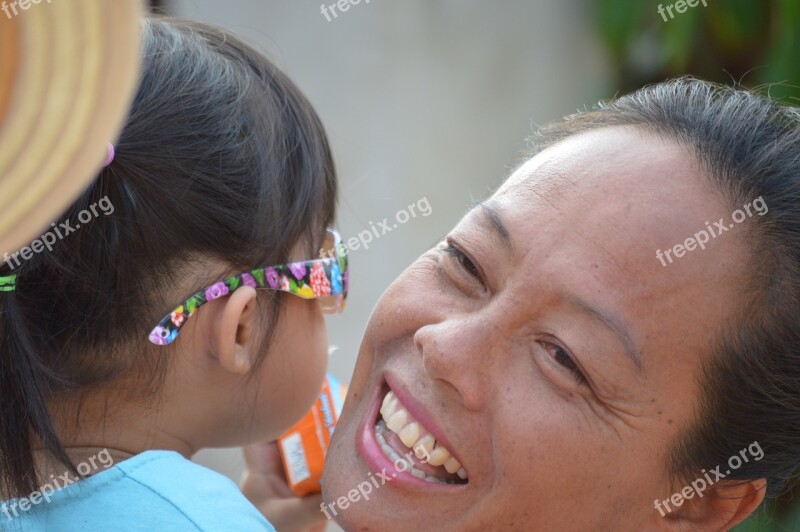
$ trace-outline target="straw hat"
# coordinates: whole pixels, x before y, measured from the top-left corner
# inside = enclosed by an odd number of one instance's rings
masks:
[[[0,255],[13,252],[32,241],[48,228],[97,174],[107,157],[107,143],[114,142],[123,124],[138,82],[140,25],[143,8],[141,0],[0,0]]]

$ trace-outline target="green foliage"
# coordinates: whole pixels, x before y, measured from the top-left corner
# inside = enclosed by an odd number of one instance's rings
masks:
[[[658,7],[674,6],[674,0],[653,1],[647,0],[594,0],[591,5],[598,35],[606,46],[616,71],[615,88],[624,93],[646,84],[677,76],[690,74],[704,79],[725,83],[735,83],[765,91],[787,103],[797,104],[800,99],[800,72],[797,62],[800,57],[800,0],[706,0],[707,8],[701,2],[679,14],[673,7],[672,16],[659,14]]]

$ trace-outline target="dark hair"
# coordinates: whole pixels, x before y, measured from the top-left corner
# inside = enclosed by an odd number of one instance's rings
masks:
[[[170,358],[172,346],[154,347],[148,341],[148,334],[158,321],[187,294],[174,289],[176,281],[196,278],[196,291],[220,274],[204,265],[211,261],[227,265],[234,272],[286,261],[295,245],[304,241],[310,257],[320,245],[335,213],[336,176],[324,129],[308,101],[288,78],[257,51],[219,29],[174,19],[154,18],[143,21],[143,75],[126,125],[116,143],[116,158],[60,219],[76,221],[79,213],[106,197],[115,210],[111,216],[100,216],[15,268],[16,290],[0,296],[0,436],[1,492],[27,494],[38,486],[31,448],[37,445],[74,470],[58,438],[49,406],[63,393],[90,391],[123,375],[136,375],[144,383],[158,383]],[[258,298],[267,301],[265,348],[278,316],[280,295],[261,290]],[[0,269],[5,275],[11,273],[11,262]]]
[[[701,392],[695,420],[675,442],[667,468],[676,487],[701,476],[701,470],[727,464],[730,457],[757,441],[764,454],[760,461],[750,460],[725,478],[733,480],[767,479],[768,496],[776,496],[800,463],[800,239],[800,112],[766,96],[738,88],[721,86],[686,77],[649,86],[612,101],[602,102],[592,110],[569,116],[564,121],[541,129],[533,138],[534,153],[571,135],[610,126],[632,126],[678,143],[697,159],[731,211],[762,197],[770,214],[748,220],[749,267],[750,281],[742,287],[741,300],[732,322],[723,324],[703,364],[699,386]]]

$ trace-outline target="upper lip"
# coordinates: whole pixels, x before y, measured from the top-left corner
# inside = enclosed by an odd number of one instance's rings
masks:
[[[402,405],[406,408],[410,415],[424,427],[435,439],[437,443],[441,443],[450,453],[463,467],[464,465],[460,458],[456,453],[450,441],[439,426],[427,409],[422,406],[399,380],[395,376],[387,372],[384,376],[386,382],[391,391],[396,395]]]

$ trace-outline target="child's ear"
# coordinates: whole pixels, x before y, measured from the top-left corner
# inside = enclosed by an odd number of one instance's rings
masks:
[[[225,299],[220,301],[225,306],[216,316],[212,325],[213,343],[216,347],[219,363],[225,370],[244,375],[250,370],[256,359],[259,345],[256,290],[249,286],[241,286]]]
[[[676,531],[688,529],[702,531],[727,531],[742,522],[755,511],[764,499],[766,492],[766,481],[761,479],[752,481],[723,480],[699,493],[691,489],[691,498],[680,498],[681,506],[676,508],[673,502],[665,501],[671,505],[671,511],[663,517],[656,510],[654,530]]]

